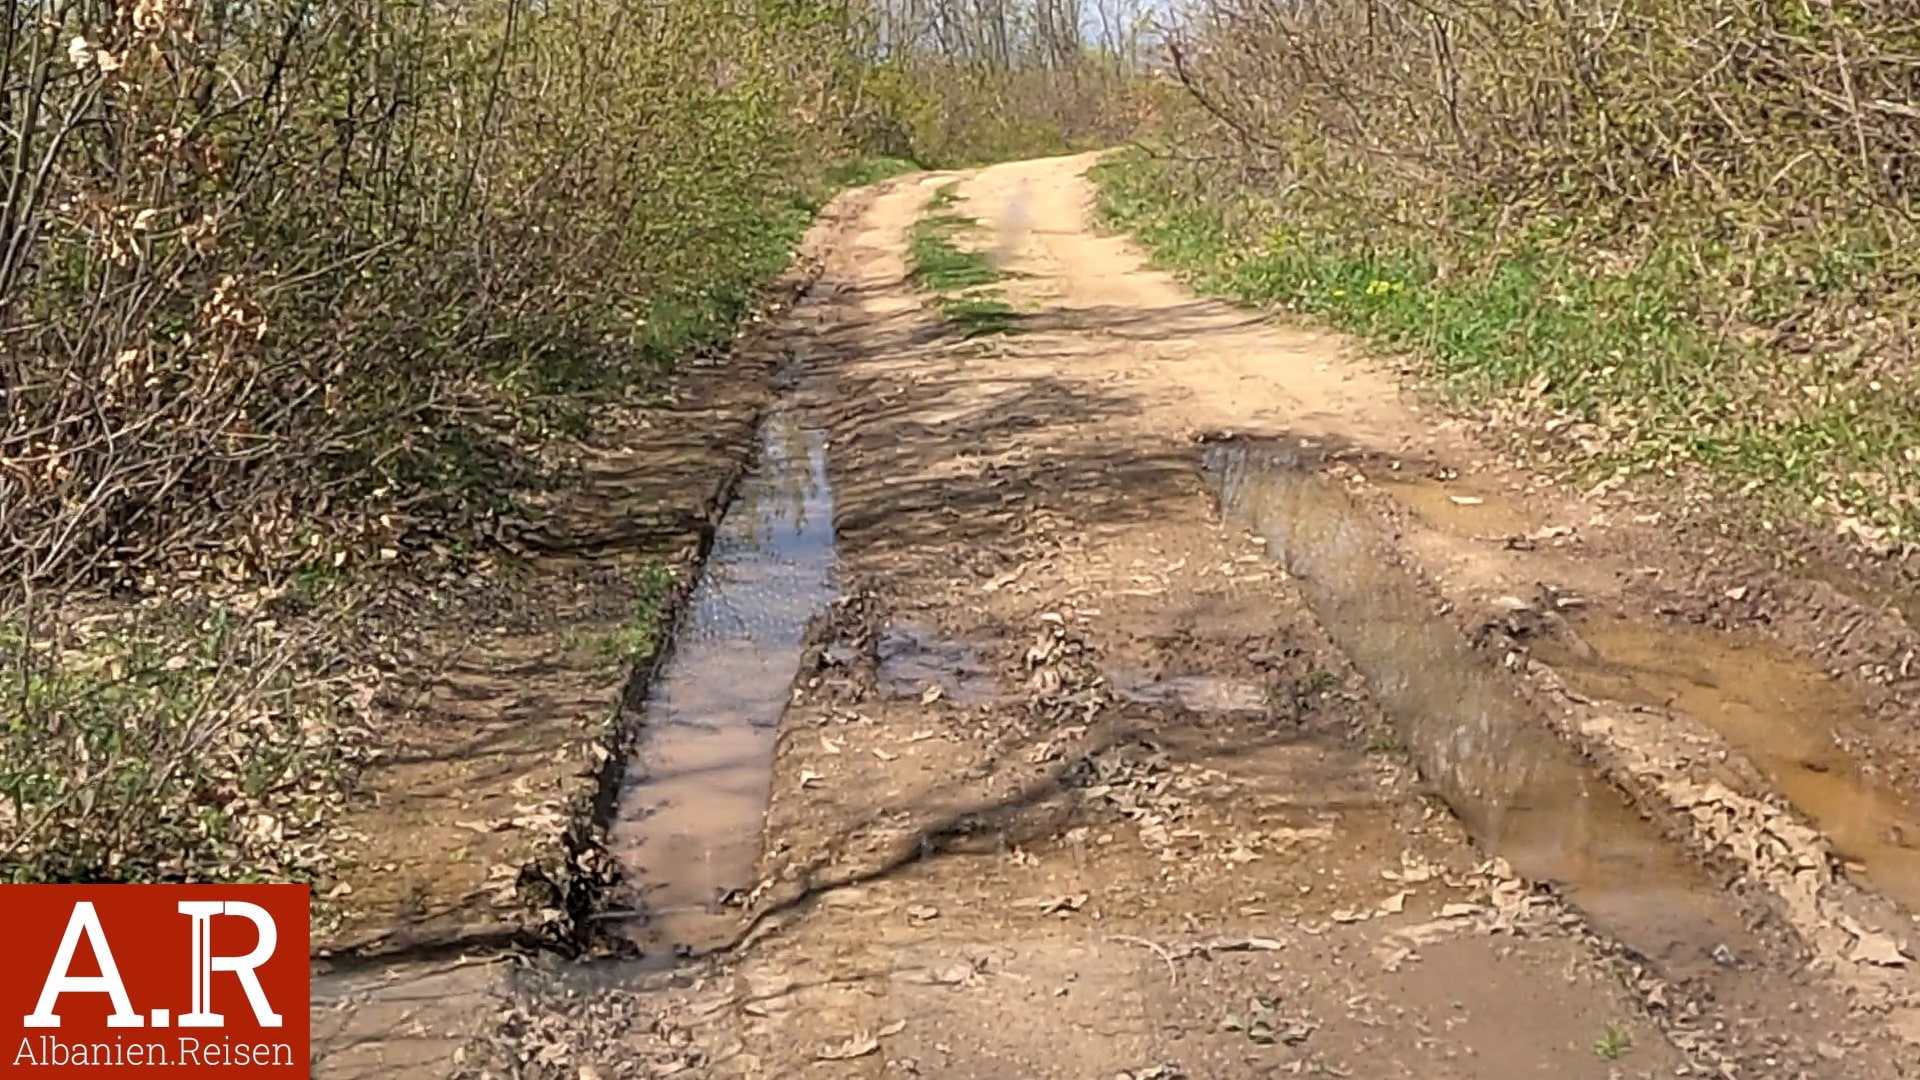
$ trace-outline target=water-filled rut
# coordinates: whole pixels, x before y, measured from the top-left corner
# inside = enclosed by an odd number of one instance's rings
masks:
[[[609,843],[639,892],[642,911],[627,933],[651,957],[697,954],[725,941],[737,925],[726,905],[752,884],[768,799],[776,729],[795,675],[807,623],[834,594],[833,497],[827,476],[825,433],[801,427],[791,415],[776,410],[761,427],[759,463],[744,480],[718,526],[711,551],[675,633],[672,651],[646,702],[644,731],[619,799]]]
[[[1210,446],[1205,465],[1225,518],[1258,536],[1295,579],[1317,618],[1373,689],[1417,766],[1487,852],[1504,857],[1522,876],[1554,884],[1606,931],[1641,951],[1679,966],[1699,962],[1714,946],[1743,936],[1739,920],[1701,870],[1551,732],[1467,638],[1436,613],[1434,600],[1385,554],[1385,538],[1338,486],[1313,472],[1314,460],[1290,444],[1234,442]]]

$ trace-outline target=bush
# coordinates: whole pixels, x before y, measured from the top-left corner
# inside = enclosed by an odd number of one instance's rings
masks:
[[[755,280],[781,259],[804,218],[808,168],[838,137],[838,118],[823,111],[849,30],[830,19],[830,4],[792,1],[746,12],[719,0],[634,7],[603,0],[557,6],[498,0],[460,5],[274,2],[241,6],[149,0],[136,4],[22,7],[9,16],[5,113],[22,124],[0,236],[0,389],[0,579],[55,581],[108,567],[118,573],[189,551],[234,573],[273,574],[316,529],[295,505],[318,491],[359,494],[358,513],[335,501],[320,531],[365,550],[393,531],[378,515],[406,497],[410,460],[432,452],[418,436],[535,399],[641,380],[684,346],[723,336]]]
[[[479,546],[512,508],[515,490],[542,483],[540,449],[555,430],[585,433],[598,401],[641,394],[684,351],[724,344],[757,285],[783,267],[845,139],[839,101],[858,32],[829,0],[526,3],[520,0],[463,3],[152,0],[11,5],[0,47],[0,111],[9,124],[8,199],[0,209],[0,673],[0,877],[23,880],[314,877],[326,866],[324,827],[363,756],[365,692],[342,681],[334,623],[309,612],[265,618],[248,600],[293,590],[327,598],[366,563],[404,574],[409,550]]]

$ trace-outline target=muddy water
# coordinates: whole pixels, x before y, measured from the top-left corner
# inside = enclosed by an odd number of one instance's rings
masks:
[[[1574,689],[1590,696],[1661,709],[1673,708],[1711,726],[1747,757],[1788,800],[1828,836],[1838,854],[1860,866],[1869,882],[1915,911],[1920,911],[1920,813],[1895,792],[1861,773],[1858,763],[1835,742],[1836,731],[1860,718],[1863,706],[1817,670],[1778,649],[1756,641],[1734,642],[1708,632],[1611,620],[1585,622],[1577,628],[1579,643],[1544,640],[1533,649],[1536,656],[1556,669]]]
[[[1497,496],[1461,485],[1414,477],[1387,476],[1372,478],[1377,485],[1434,527],[1453,534],[1474,537],[1524,536],[1531,528],[1527,516],[1510,502]]]
[[[723,903],[730,891],[751,888],[769,790],[775,730],[797,670],[805,626],[834,595],[833,503],[827,477],[824,433],[799,428],[791,417],[776,412],[762,427],[759,465],[744,481],[718,527],[711,552],[674,637],[673,651],[645,706],[645,730],[617,808],[609,843],[640,888],[644,917],[630,926],[629,935],[650,955],[695,954],[724,942],[738,925]]]
[[[1108,671],[1110,687],[1123,699],[1147,704],[1179,708],[1202,713],[1264,713],[1268,707],[1268,696],[1264,687],[1253,683],[1237,681],[1206,673],[1151,676],[1145,673],[1127,669]]]
[[[938,632],[913,620],[898,620],[884,628],[877,642],[879,689],[894,697],[918,697],[936,690],[948,700],[964,706],[990,703],[999,696],[994,668],[970,645],[945,639]]]
[[[1524,877],[1553,883],[1604,930],[1675,969],[1698,965],[1714,946],[1744,938],[1737,916],[1719,899],[1712,884],[1627,803],[1623,795],[1589,770],[1515,694],[1504,678],[1434,608],[1434,603],[1410,576],[1383,560],[1384,539],[1336,485],[1313,474],[1286,443],[1232,443],[1211,447],[1206,465],[1225,518],[1265,539],[1268,553],[1283,561],[1323,626],[1367,680],[1421,771],[1486,851],[1503,857]]]

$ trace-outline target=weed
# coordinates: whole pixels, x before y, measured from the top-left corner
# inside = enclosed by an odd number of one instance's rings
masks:
[[[311,880],[324,866],[313,842],[360,756],[337,722],[341,709],[300,682],[294,660],[313,643],[287,637],[273,622],[255,622],[222,607],[196,605],[68,620],[71,628],[28,644],[16,628],[0,634],[0,668],[8,672],[8,693],[0,697],[0,872],[0,881]]]
[[[290,580],[290,586],[296,594],[310,603],[319,601],[343,584],[345,577],[342,567],[330,560],[317,559],[307,562],[295,571]]]
[[[1334,209],[1290,202],[1282,228],[1278,208],[1249,195],[1211,195],[1144,154],[1122,153],[1095,168],[1103,219],[1136,235],[1158,261],[1208,293],[1309,315],[1386,348],[1424,357],[1434,378],[1460,401],[1499,410],[1517,433],[1589,475],[1697,470],[1720,477],[1792,515],[1823,507],[1894,531],[1920,527],[1920,463],[1902,453],[1917,407],[1895,384],[1849,373],[1850,357],[1783,357],[1732,334],[1712,332],[1698,314],[1704,306],[1698,250],[1656,246],[1631,265],[1599,270],[1546,227],[1494,249],[1465,229],[1456,250],[1400,242]],[[1828,276],[1849,282],[1874,264],[1873,254],[1852,249],[1830,254],[1820,265]]]
[[[1593,1044],[1593,1049],[1597,1056],[1608,1061],[1618,1060],[1632,1047],[1631,1036],[1622,1028],[1609,1024]]]
[[[651,560],[636,572],[633,583],[635,593],[628,621],[605,636],[601,643],[601,652],[611,659],[630,665],[644,664],[658,653],[667,621],[667,607],[676,581],[672,570],[663,562]]]
[[[1011,332],[1016,328],[1018,314],[1009,304],[997,298],[962,296],[942,301],[942,314],[966,339]]]
[[[922,287],[938,292],[958,291],[994,284],[1000,280],[1000,274],[984,254],[960,248],[954,242],[955,234],[974,225],[973,220],[952,215],[941,215],[924,219],[912,232],[909,251],[914,281]]]
[[[915,162],[905,158],[877,156],[856,158],[838,163],[825,170],[823,181],[831,187],[840,188],[861,187],[919,170],[920,166]]]

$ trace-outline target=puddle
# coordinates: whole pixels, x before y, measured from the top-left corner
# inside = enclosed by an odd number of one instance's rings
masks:
[[[1337,486],[1311,473],[1288,445],[1232,443],[1209,448],[1205,467],[1226,519],[1266,539],[1268,553],[1284,561],[1322,625],[1366,678],[1422,774],[1459,817],[1484,851],[1504,857],[1523,877],[1553,883],[1604,930],[1675,969],[1699,964],[1714,945],[1746,939],[1736,914],[1718,897],[1717,888],[1628,803],[1624,795],[1591,772],[1452,626],[1434,614],[1434,603],[1410,577],[1382,560],[1382,538]]]
[[[1496,538],[1526,535],[1536,527],[1519,508],[1504,499],[1459,485],[1451,485],[1428,479],[1391,475],[1369,476],[1378,487],[1430,525],[1445,532],[1467,537]]]
[[[1120,697],[1139,703],[1180,708],[1197,713],[1266,713],[1268,696],[1261,685],[1208,674],[1191,674],[1155,677],[1136,671],[1123,669],[1109,673],[1109,685]]]
[[[498,1012],[509,982],[511,965],[506,960],[459,960],[385,963],[361,970],[337,971],[326,960],[313,964],[311,991],[312,1034],[311,1076],[319,1080],[451,1075],[462,1046],[475,1034],[481,1019]]]
[[[882,633],[877,643],[878,663],[877,679],[881,691],[895,697],[918,697],[936,685],[946,699],[962,706],[992,703],[999,695],[994,671],[971,646],[943,638],[934,630],[913,621],[904,620],[891,623]]]
[[[609,844],[641,891],[645,919],[629,928],[629,936],[653,957],[698,953],[725,941],[737,927],[737,918],[719,903],[728,892],[752,886],[768,798],[775,734],[798,664],[806,624],[834,596],[833,504],[826,473],[825,433],[800,428],[785,414],[775,413],[762,426],[759,464],[741,485],[718,527],[711,552],[675,634],[672,655],[650,690],[642,739],[616,811]]]
[[[1762,642],[1737,642],[1706,631],[1609,619],[1585,622],[1575,627],[1591,656],[1562,640],[1537,641],[1533,654],[1558,671],[1573,689],[1589,696],[1681,711],[1712,727],[1750,760],[1787,799],[1829,837],[1837,853],[1863,867],[1868,881],[1912,910],[1920,910],[1920,813],[1897,793],[1861,774],[1857,764],[1833,742],[1836,730],[1860,718],[1862,706],[1820,672],[1782,650]]]

